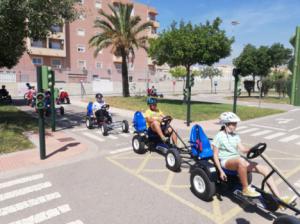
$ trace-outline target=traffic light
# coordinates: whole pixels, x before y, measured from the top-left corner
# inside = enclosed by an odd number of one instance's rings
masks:
[[[186,88],[183,89],[184,101],[186,101],[188,97],[188,89]]]
[[[44,101],[45,97],[44,93],[39,92],[38,94],[37,92],[36,101],[36,108],[39,109],[44,109]]]
[[[42,66],[42,74],[41,72],[42,80],[42,87],[44,90],[49,89],[51,89],[54,85],[55,84],[54,73],[51,68],[52,67]]]
[[[237,91],[237,96],[240,96],[241,94],[242,89],[240,87]]]
[[[53,80],[54,76],[53,72],[49,66],[47,76],[48,88],[50,88],[54,85],[54,81]]]
[[[232,74],[235,78],[236,77],[241,73],[241,70],[237,68],[234,68],[232,72]]]
[[[190,87],[193,87],[194,85],[194,78],[193,74],[190,78]]]

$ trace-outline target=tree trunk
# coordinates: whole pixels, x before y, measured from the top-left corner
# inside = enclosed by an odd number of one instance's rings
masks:
[[[122,91],[123,97],[129,97],[130,95],[129,90],[128,73],[127,61],[127,57],[126,53],[124,49],[121,50],[122,62]]]

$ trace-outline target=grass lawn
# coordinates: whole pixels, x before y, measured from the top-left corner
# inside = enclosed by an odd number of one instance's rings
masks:
[[[14,106],[0,106],[0,143],[1,141],[0,148],[0,154],[12,152],[32,148],[33,145],[22,133],[26,131],[34,131],[38,129],[37,119],[33,118],[24,112],[20,111]]]
[[[283,104],[288,104],[290,103],[290,99],[288,97],[284,98],[280,98],[275,96],[269,96],[261,98],[261,102],[266,103]],[[238,101],[256,102],[258,103],[259,101],[259,96],[250,96],[252,97],[246,96],[240,96],[239,98],[238,96]],[[232,97],[226,97],[226,99],[228,99],[232,100],[234,98]]]
[[[200,103],[192,103],[192,121],[201,121],[206,120],[217,119],[222,112],[227,111],[232,111],[232,105],[227,104],[207,103]],[[128,98],[118,97],[105,97],[105,101],[113,107],[127,109],[135,111],[137,110],[144,111],[148,108],[146,102],[146,97],[132,97]],[[186,118],[186,104],[183,104],[181,100],[173,100],[159,99],[159,107],[164,113],[170,115],[175,118],[185,120]],[[242,106],[238,106],[238,114],[242,120],[246,120],[269,115],[284,112],[280,110],[266,109],[250,107]]]

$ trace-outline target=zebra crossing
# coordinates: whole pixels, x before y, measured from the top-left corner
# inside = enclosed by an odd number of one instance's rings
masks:
[[[64,215],[72,213],[70,205],[65,202],[63,196],[60,192],[54,190],[56,189],[49,180],[45,180],[44,174],[40,173],[15,179],[4,182],[0,182],[0,224],[26,224],[49,223],[49,224],[62,223],[56,219],[60,217],[67,221],[66,224],[85,224],[77,217],[73,220],[67,220],[71,217]]]
[[[260,137],[267,140],[275,140],[278,142],[283,143],[287,143],[289,142],[298,145],[300,145],[300,134],[291,134],[290,132],[286,131],[278,130],[270,128],[268,129],[266,126],[265,128],[259,127],[243,126],[241,126],[237,128],[237,133],[241,135],[245,135],[255,137]]]

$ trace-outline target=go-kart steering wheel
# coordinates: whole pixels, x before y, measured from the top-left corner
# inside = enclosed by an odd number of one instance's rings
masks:
[[[171,122],[172,118],[171,116],[166,116],[162,118],[161,123],[162,124],[167,124]]]
[[[265,144],[267,143],[258,143],[258,144],[254,146],[251,148],[250,149],[247,154],[247,158],[249,159],[253,159],[257,157],[262,154],[265,150],[267,145]]]

